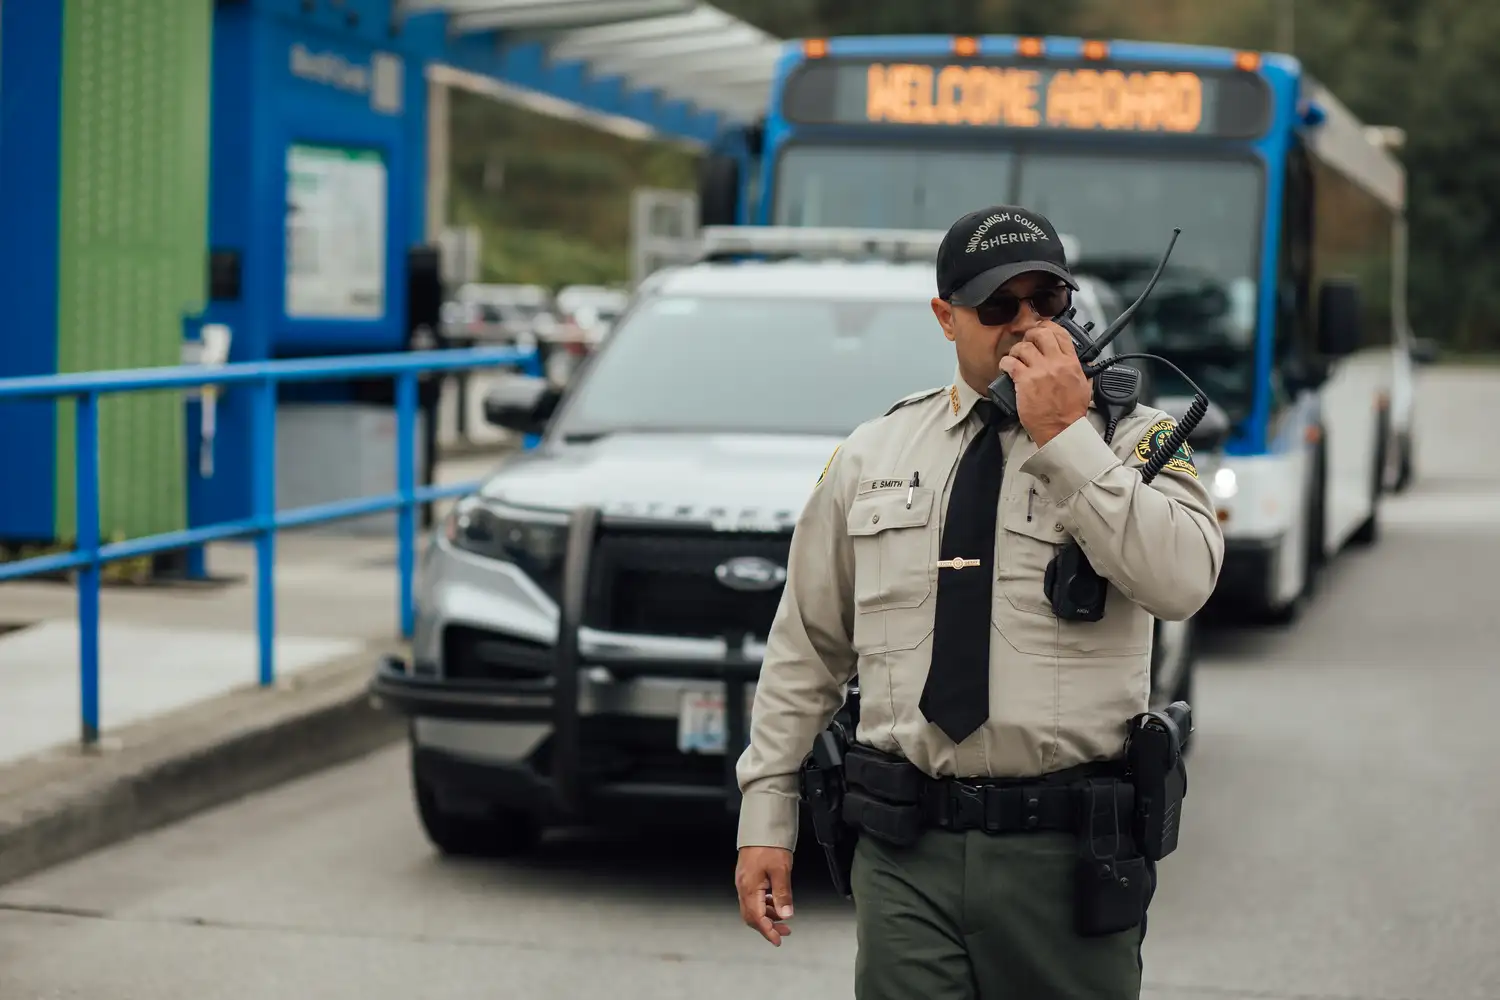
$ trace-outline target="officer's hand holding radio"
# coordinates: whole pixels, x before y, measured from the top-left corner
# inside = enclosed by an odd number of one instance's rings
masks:
[[[1091,390],[1071,340],[1060,325],[1044,319],[1026,332],[1023,340],[1014,346],[999,362],[1000,369],[1010,375],[1016,386],[1018,419],[1040,448],[1079,419],[1087,416]]]

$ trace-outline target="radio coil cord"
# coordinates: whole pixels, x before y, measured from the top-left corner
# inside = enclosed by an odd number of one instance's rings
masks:
[[[1091,380],[1117,363],[1134,359],[1155,361],[1171,369],[1194,390],[1194,399],[1172,432],[1153,453],[1142,469],[1143,482],[1150,483],[1160,472],[1171,457],[1187,440],[1208,411],[1209,401],[1199,386],[1174,364],[1158,356],[1143,353],[1114,355],[1106,361],[1097,365],[1084,365],[1085,376]],[[1110,426],[1111,437],[1114,428]]]

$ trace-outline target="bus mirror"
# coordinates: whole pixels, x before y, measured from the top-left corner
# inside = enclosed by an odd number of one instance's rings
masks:
[[[1223,447],[1233,428],[1226,412],[1217,404],[1210,401],[1205,413],[1188,437],[1187,443],[1194,452],[1212,453]],[[1155,405],[1178,421],[1182,421],[1193,401],[1191,397],[1171,396],[1155,400]]]
[[[1229,436],[1232,428],[1228,417],[1224,410],[1216,404],[1210,402],[1207,411],[1188,437],[1188,444],[1195,452],[1212,453],[1222,448]]]
[[[1318,309],[1318,352],[1326,356],[1338,357],[1353,353],[1360,345],[1362,338],[1362,323],[1360,293],[1357,283],[1347,279],[1327,279],[1320,285]]]
[[[699,227],[736,225],[738,221],[739,161],[733,156],[720,153],[707,153],[702,159],[699,174]]]
[[[510,375],[505,377],[486,393],[483,402],[483,410],[486,421],[492,425],[526,435],[543,434],[562,394],[544,378],[516,375]]]
[[[747,150],[752,159],[757,159],[762,155],[764,147],[765,117],[761,116],[758,120],[747,127],[745,131],[745,141]]]

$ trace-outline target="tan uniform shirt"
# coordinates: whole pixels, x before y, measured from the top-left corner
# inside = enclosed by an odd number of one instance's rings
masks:
[[[738,844],[795,847],[798,817],[797,770],[812,743],[844,701],[846,684],[857,672],[861,693],[858,741],[905,757],[931,776],[1027,776],[1120,755],[1129,718],[1147,709],[1153,618],[1186,620],[1206,602],[1217,581],[1225,545],[1212,501],[1189,460],[1175,459],[1148,485],[1137,471],[1174,422],[1165,412],[1139,405],[1104,443],[1105,416],[1094,410],[1039,449],[1018,424],[1002,435],[1005,467],[997,524],[990,660],[990,714],[987,723],[957,746],[917,708],[930,663],[939,572],[973,572],[938,567],[940,536],[956,466],[982,422],[971,411],[979,395],[956,374],[954,385],[906,398],[885,415],[861,425],[836,450],[794,527],[785,590],[770,633],[752,708],[749,745],[736,765],[742,796]],[[1093,567],[1110,583],[1104,617],[1096,622],[1060,621],[1043,591],[1043,571],[1068,538],[1077,538]]]

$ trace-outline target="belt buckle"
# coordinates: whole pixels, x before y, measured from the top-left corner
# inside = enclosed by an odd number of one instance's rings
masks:
[[[984,787],[954,781],[951,786],[953,794],[949,796],[952,807],[952,824],[959,829],[986,829],[989,825],[986,813],[986,796]]]

